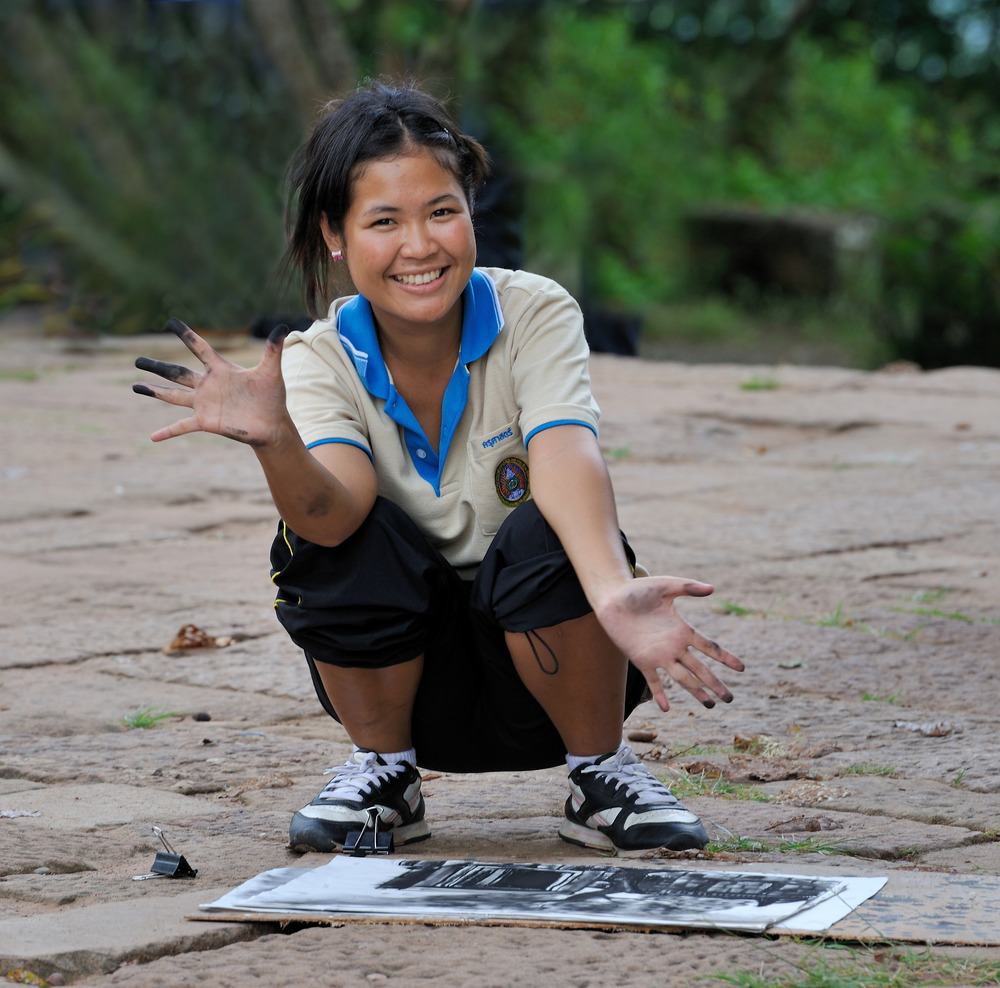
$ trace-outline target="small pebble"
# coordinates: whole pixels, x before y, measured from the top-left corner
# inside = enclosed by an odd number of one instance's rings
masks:
[[[195,721],[206,722],[211,720],[211,716],[208,712],[200,711],[193,714],[193,720]]]
[[[52,873],[50,867],[43,866],[36,868],[34,873],[38,875],[48,875]]]
[[[60,972],[54,972],[49,974],[46,979],[51,986],[63,986],[67,984],[65,978]]]

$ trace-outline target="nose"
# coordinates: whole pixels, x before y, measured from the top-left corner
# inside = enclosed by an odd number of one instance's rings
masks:
[[[404,240],[400,251],[406,256],[416,258],[428,257],[435,250],[435,242],[430,232],[423,223],[412,223],[406,227]]]

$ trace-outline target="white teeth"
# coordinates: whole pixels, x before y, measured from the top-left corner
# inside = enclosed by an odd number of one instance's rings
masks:
[[[421,285],[426,284],[439,278],[442,273],[442,268],[422,274],[414,275],[393,276],[395,281],[409,285]]]

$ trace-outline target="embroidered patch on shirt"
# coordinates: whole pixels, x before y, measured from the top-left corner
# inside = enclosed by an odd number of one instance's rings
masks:
[[[505,505],[512,507],[517,505],[529,495],[530,491],[527,464],[521,459],[517,457],[509,457],[502,460],[497,467],[495,473],[495,485],[498,496]]]

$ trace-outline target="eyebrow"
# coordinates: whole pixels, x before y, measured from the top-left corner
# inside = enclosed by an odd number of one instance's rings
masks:
[[[402,211],[401,207],[383,204],[372,206],[361,215],[368,216],[376,214],[394,213],[398,213]],[[428,208],[433,207],[447,201],[460,201],[460,197],[453,193],[445,193],[430,200],[424,204],[424,208]]]

